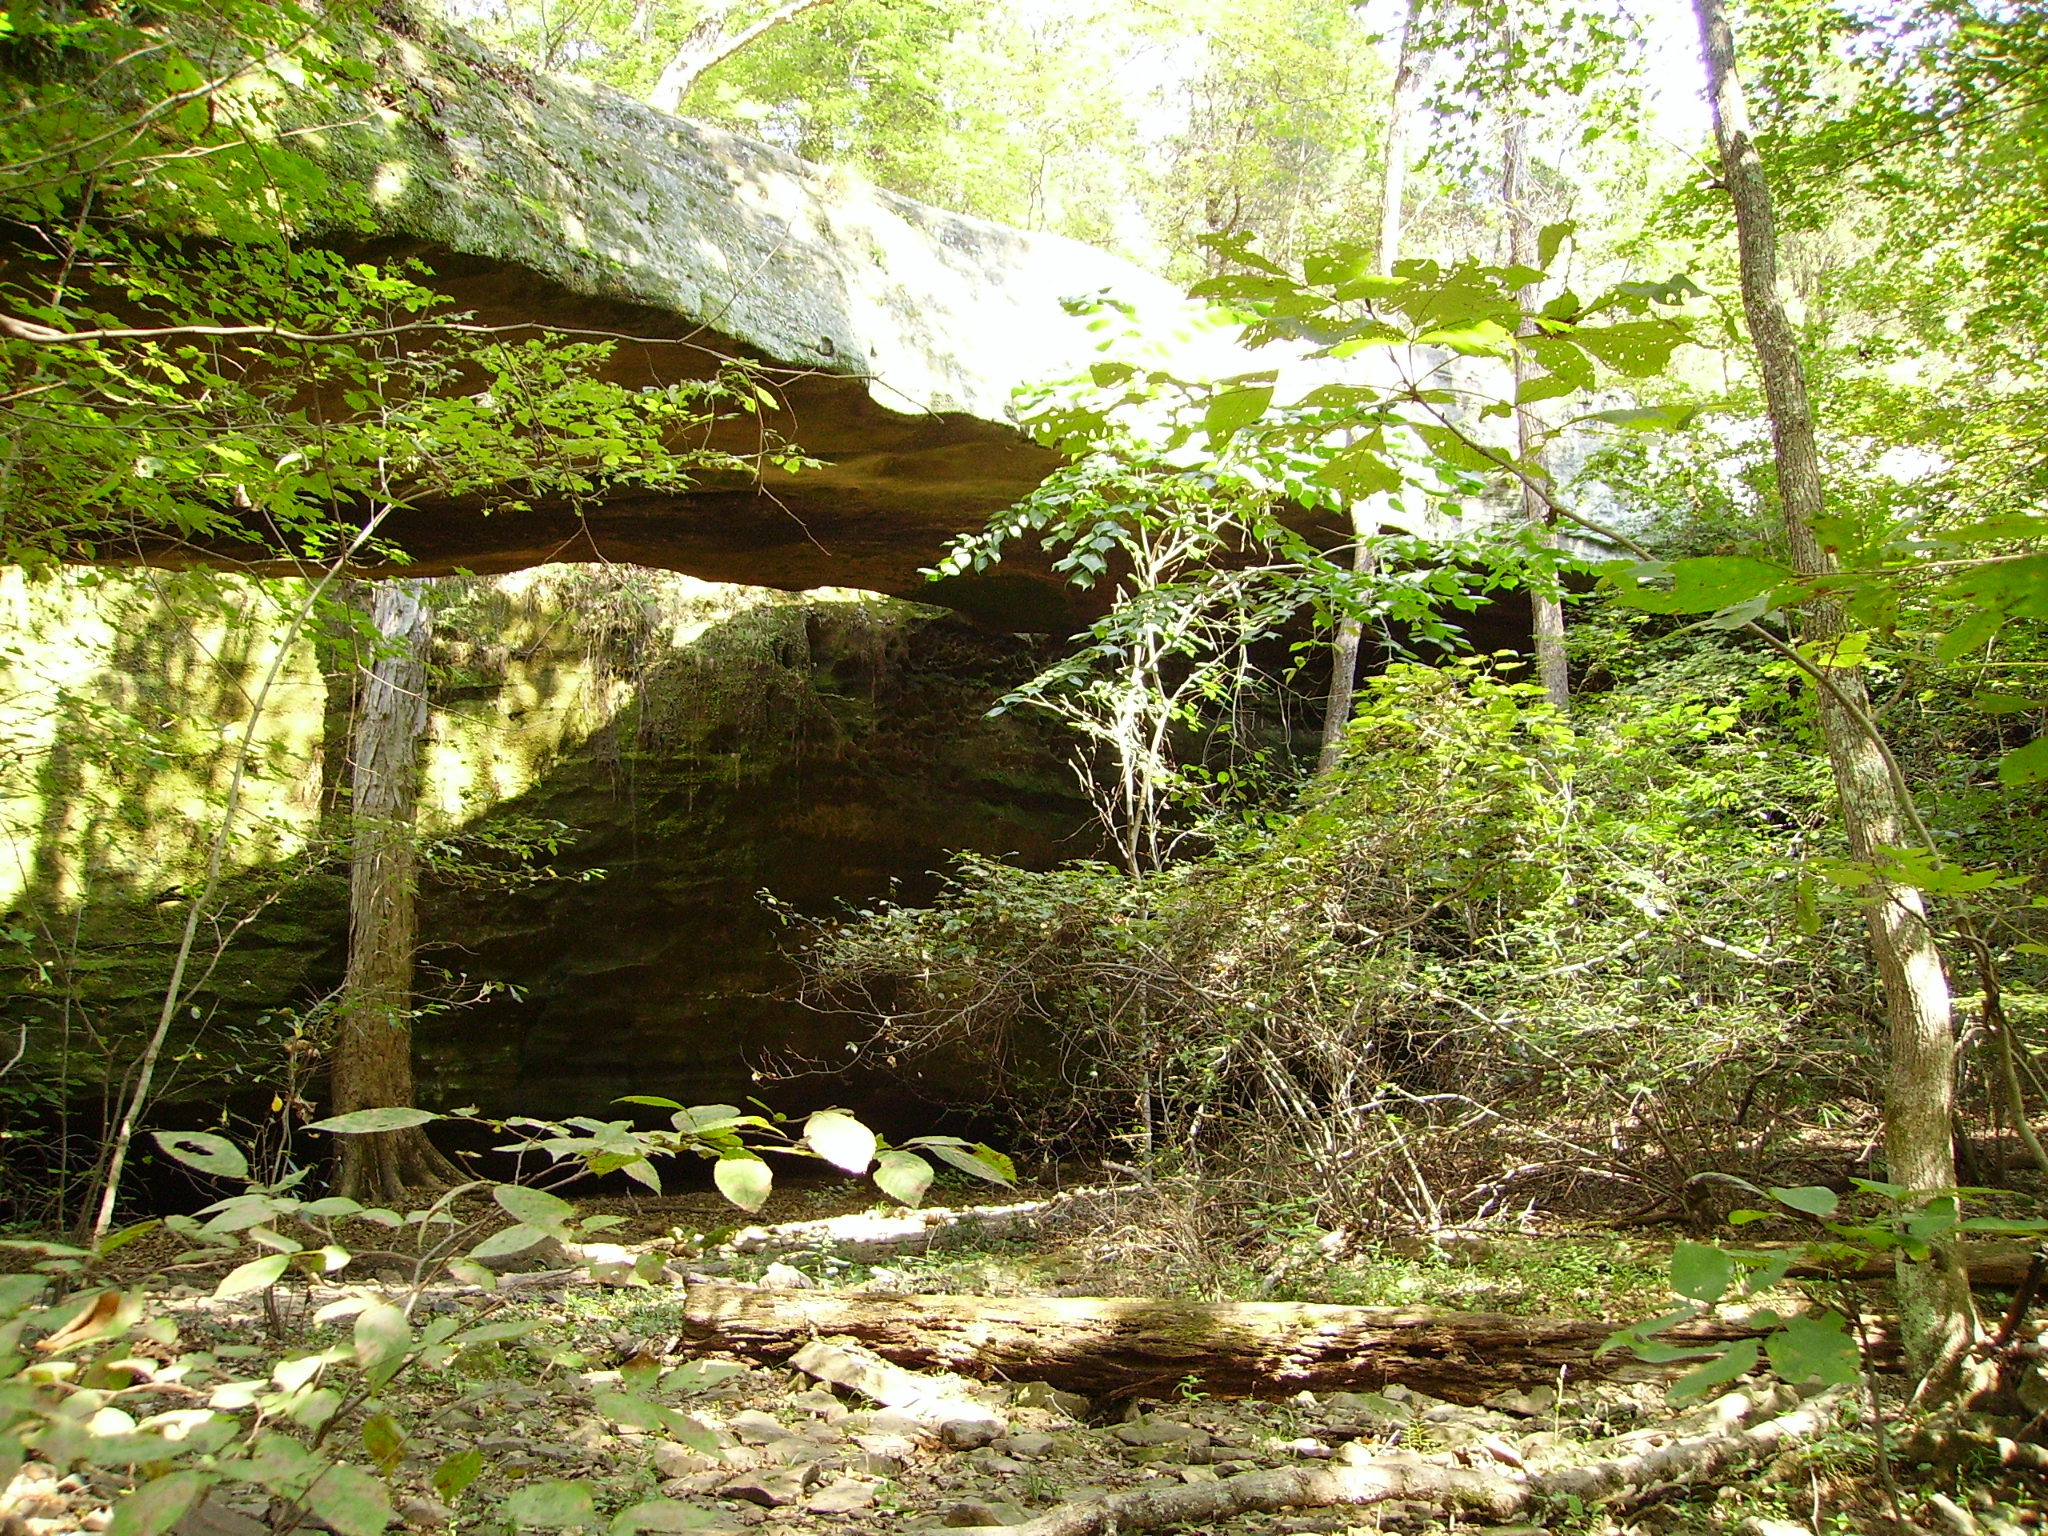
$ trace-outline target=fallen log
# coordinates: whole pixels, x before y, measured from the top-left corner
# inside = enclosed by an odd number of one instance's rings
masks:
[[[1997,1290],[2016,1290],[2024,1281],[2038,1249],[2026,1245],[1964,1242],[1960,1252],[1973,1287]],[[1870,1281],[1890,1280],[1895,1273],[1896,1259],[1890,1254],[1854,1255],[1838,1257],[1804,1258],[1794,1262],[1787,1274],[1794,1279],[1825,1278]],[[1777,1251],[1793,1245],[1759,1244],[1756,1251]]]
[[[1367,1506],[1396,1501],[1422,1503],[1442,1513],[1499,1521],[1523,1514],[1544,1501],[1570,1495],[1584,1502],[1618,1499],[1669,1483],[1714,1483],[1738,1465],[1767,1457],[1823,1434],[1831,1425],[1843,1395],[1837,1389],[1788,1412],[1765,1418],[1759,1400],[1738,1392],[1712,1404],[1714,1421],[1705,1434],[1682,1437],[1638,1453],[1534,1475],[1452,1465],[1443,1460],[1398,1453],[1375,1456],[1355,1465],[1325,1468],[1289,1468],[1249,1473],[1212,1483],[1154,1486],[1060,1505],[1010,1532],[1012,1536],[1087,1536],[1214,1524],[1242,1515],[1308,1507]]]
[[[1575,1379],[1664,1380],[1673,1369],[1641,1363],[1623,1350],[1595,1357],[1613,1327],[1601,1322],[1436,1310],[1285,1303],[1212,1303],[1116,1298],[1040,1298],[836,1293],[695,1283],[686,1288],[678,1347],[722,1350],[767,1363],[782,1363],[816,1337],[847,1337],[897,1366],[997,1379],[1040,1381],[1091,1397],[1165,1395],[1185,1381],[1220,1396],[1282,1397],[1304,1390],[1375,1390],[1396,1382],[1447,1400],[1472,1403],[1505,1389],[1554,1384],[1563,1369]],[[1759,1329],[1704,1318],[1659,1336],[1686,1345],[1758,1337]]]

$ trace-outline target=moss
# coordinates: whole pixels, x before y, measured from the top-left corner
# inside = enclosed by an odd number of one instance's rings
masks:
[[[559,826],[562,881],[430,884],[423,894],[423,961],[457,975],[519,988],[425,1020],[417,1032],[427,1093],[505,1110],[587,1112],[636,1089],[723,1100],[755,1090],[752,1073],[774,1056],[830,1057],[843,1046],[837,1027],[790,1005],[780,926],[755,895],[765,887],[812,910],[918,881],[955,846],[1049,861],[1085,819],[1053,740],[1029,721],[982,718],[995,692],[1037,664],[1023,642],[982,637],[946,612],[883,598],[725,588],[633,568],[564,566],[443,584],[422,828],[462,843],[471,870],[505,863],[475,841],[502,828]],[[0,1021],[29,1023],[35,1060],[54,1062],[64,1015],[99,1034],[113,1075],[156,1014],[255,673],[276,654],[275,618],[298,592],[291,584],[71,574],[33,591],[0,585],[21,639],[3,667],[16,755],[5,765],[11,945],[0,945]],[[249,837],[232,843],[218,922],[203,925],[205,979],[179,1026],[174,1094],[206,1099],[276,1078],[281,1040],[340,980],[348,890],[336,808],[351,667],[333,628],[312,627],[287,650],[274,717],[265,716]],[[115,752],[113,743],[167,720],[150,751]],[[868,1084],[842,1096],[892,1101],[915,1084]]]

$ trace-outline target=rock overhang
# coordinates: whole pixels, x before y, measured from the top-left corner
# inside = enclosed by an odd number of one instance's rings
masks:
[[[545,503],[485,517],[475,504],[421,504],[387,526],[418,572],[501,571],[553,559],[604,559],[673,569],[706,579],[785,588],[857,587],[944,603],[1001,629],[1067,627],[1078,597],[1027,557],[992,575],[926,582],[947,541],[1028,494],[1060,461],[1016,429],[1009,406],[1017,388],[1076,375],[1099,356],[1100,334],[1073,301],[1107,294],[1149,316],[1185,318],[1189,306],[1173,285],[1104,251],[920,204],[759,142],[660,112],[598,84],[525,70],[459,32],[399,17],[400,29],[365,42],[376,81],[359,96],[293,100],[305,147],[335,177],[364,187],[376,228],[367,249],[419,258],[453,302],[485,323],[618,337],[611,376],[645,384],[707,375],[726,357],[767,367],[785,407],[764,419],[817,467],[673,494],[622,488],[583,508]],[[1227,342],[1194,344],[1224,356]]]

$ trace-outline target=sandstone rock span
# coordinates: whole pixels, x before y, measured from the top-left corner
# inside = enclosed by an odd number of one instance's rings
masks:
[[[856,587],[944,602],[1012,630],[1062,625],[1066,600],[1055,583],[1019,570],[934,591],[919,575],[952,536],[1027,493],[1056,463],[1008,422],[1014,387],[1080,372],[1099,338],[1062,301],[1107,290],[1151,313],[1182,305],[1171,286],[1101,251],[925,206],[759,143],[662,113],[590,82],[527,72],[460,34],[405,21],[370,42],[379,83],[373,96],[304,104],[308,121],[342,124],[310,138],[329,169],[367,187],[388,249],[420,254],[456,301],[486,321],[610,332],[654,340],[619,347],[620,376],[648,380],[704,375],[725,355],[779,366],[788,407],[772,423],[824,466],[759,488],[714,484],[688,496],[616,494],[584,519],[559,506],[484,518],[463,507],[426,507],[395,531],[427,570],[504,571],[552,559],[602,558],[678,570],[706,579],[781,588]]]

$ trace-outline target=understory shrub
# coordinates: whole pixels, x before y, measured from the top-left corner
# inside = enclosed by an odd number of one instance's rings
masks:
[[[1777,1182],[1842,1176],[1865,1155],[1880,1085],[1870,1043],[1875,1011],[1856,909],[1810,868],[1835,849],[1825,759],[1782,743],[1793,697],[1767,657],[1714,643],[1578,706],[1568,721],[1497,661],[1394,666],[1363,689],[1343,766],[1313,784],[1293,814],[1147,878],[1091,862],[1036,873],[965,855],[931,906],[880,905],[818,930],[806,955],[812,1003],[871,1017],[878,1049],[974,1055],[1028,1131],[1067,1150],[1122,1150],[1150,1180],[1186,1179],[1231,1231],[1437,1229],[1574,1204],[1704,1219],[1725,1200],[1719,1175]]]

